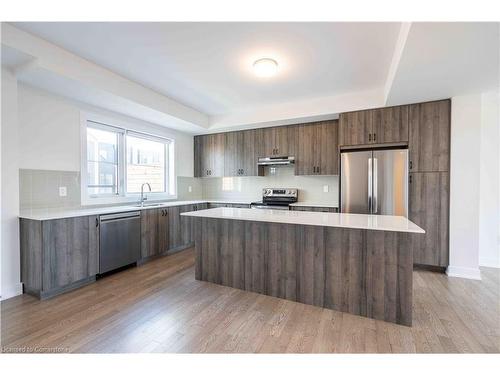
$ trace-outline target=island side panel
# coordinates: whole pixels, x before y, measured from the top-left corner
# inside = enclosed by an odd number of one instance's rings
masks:
[[[298,256],[297,254],[297,274],[298,278],[297,287],[297,301],[307,304],[324,307],[325,281],[325,244],[324,240],[325,234],[325,228],[316,226],[296,226],[297,230]]]
[[[366,288],[367,292],[367,316],[372,318],[412,326],[412,294],[413,272],[413,258],[411,250],[408,246],[408,234],[404,233],[384,231],[367,231]]]
[[[245,255],[244,251],[245,245],[245,225],[243,221],[229,220],[221,220],[218,227],[221,234],[219,241],[220,247],[220,256],[218,261],[220,284],[240,289],[244,289],[245,285]]]
[[[366,245],[366,231],[358,229],[326,228],[325,234],[325,307],[358,315],[366,315],[366,304],[365,293],[363,290],[364,279],[363,274],[364,256]]]
[[[408,248],[408,235],[403,233],[340,228],[307,226],[219,219],[196,218],[196,275],[197,279],[282,298],[400,324],[411,325],[412,307],[412,255]]]
[[[281,224],[271,223],[268,227],[268,251],[267,294],[272,296],[297,301],[297,233],[296,226]]]
[[[259,222],[245,221],[245,245],[244,249],[245,269],[245,290],[263,294],[267,294],[268,264],[267,255],[268,257],[268,224]]]

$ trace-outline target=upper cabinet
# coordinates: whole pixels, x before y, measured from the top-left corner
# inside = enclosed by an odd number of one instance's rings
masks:
[[[355,112],[341,113],[339,117],[339,145],[362,145],[371,143],[372,121],[372,111],[357,111]]]
[[[409,147],[410,163],[409,167],[411,172],[449,172],[450,137],[450,116],[451,104],[450,100],[438,101],[409,105]]]
[[[258,132],[254,130],[249,130],[245,131],[238,131],[225,133],[224,164],[224,176],[252,176],[258,174],[257,161],[257,146],[260,142]]]
[[[260,141],[257,146],[257,156],[260,157],[285,156],[295,156],[295,148],[296,126],[282,126],[280,127],[276,127],[257,129],[258,135]]]
[[[408,106],[400,106],[383,108],[344,113],[340,114],[339,118],[340,126],[340,145],[345,146],[408,142]]]
[[[310,124],[298,125],[296,128],[296,140],[295,151],[296,160],[295,175],[334,175],[338,174],[338,121],[334,120]]]
[[[224,176],[224,160],[225,136],[223,132],[218,134],[212,134],[201,136],[196,136],[194,139],[194,161],[195,177],[220,177]]]
[[[371,111],[372,113],[372,124],[371,137],[372,143],[389,143],[408,142],[408,114],[409,106],[406,105],[400,106],[376,109]]]

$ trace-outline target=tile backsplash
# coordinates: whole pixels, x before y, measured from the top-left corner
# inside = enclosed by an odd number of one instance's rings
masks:
[[[295,176],[293,167],[288,167],[266,168],[266,175],[261,177],[240,177],[198,178],[178,176],[177,181],[177,194],[179,200],[197,200],[202,199],[219,200],[256,201],[261,199],[262,189],[268,187],[299,188],[299,201],[307,201],[317,203],[338,204],[338,176]],[[80,173],[72,171],[59,171],[20,169],[19,173],[20,183],[20,209],[39,208],[62,208],[79,207],[81,203],[80,190]],[[67,193],[66,197],[59,197],[59,187],[66,187]],[[329,192],[323,192],[326,185]]]
[[[262,188],[272,187],[295,188],[299,189],[299,201],[307,201],[317,203],[334,204],[338,204],[338,192],[339,176],[294,176],[294,167],[290,166],[276,167],[273,174],[271,168],[266,168],[264,177],[235,177],[213,178],[204,178],[202,183],[203,191],[203,199],[223,200],[227,199],[256,201],[262,199]],[[328,186],[328,192],[324,192],[324,186]]]
[[[20,209],[31,208],[51,208],[76,207],[80,206],[80,173],[72,171],[59,171],[41,170],[19,169],[20,203]],[[67,195],[64,197],[59,197],[59,187],[66,187]]]

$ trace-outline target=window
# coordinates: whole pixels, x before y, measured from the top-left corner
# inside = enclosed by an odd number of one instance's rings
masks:
[[[127,193],[136,193],[140,192],[142,183],[147,182],[150,184],[152,192],[166,192],[167,187],[166,180],[167,150],[169,142],[164,140],[147,138],[140,136],[128,134],[126,142],[127,144]]]
[[[175,196],[174,160],[174,144],[172,140],[108,125],[87,119],[84,124],[86,132],[85,151],[82,155],[82,200],[91,203],[93,198],[110,199],[114,201],[121,201],[136,200],[143,183],[149,183],[151,187],[151,195],[161,198],[170,198]]]
[[[100,124],[90,123],[87,129],[87,189],[89,195],[115,195],[119,194],[118,181],[119,153],[118,155],[120,133],[111,128],[104,130]]]

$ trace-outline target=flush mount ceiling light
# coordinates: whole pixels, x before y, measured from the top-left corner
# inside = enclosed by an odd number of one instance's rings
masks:
[[[273,59],[269,58],[261,58],[263,59],[256,60],[253,65],[254,73],[259,77],[270,77],[274,76],[277,72],[278,67],[278,63]]]

